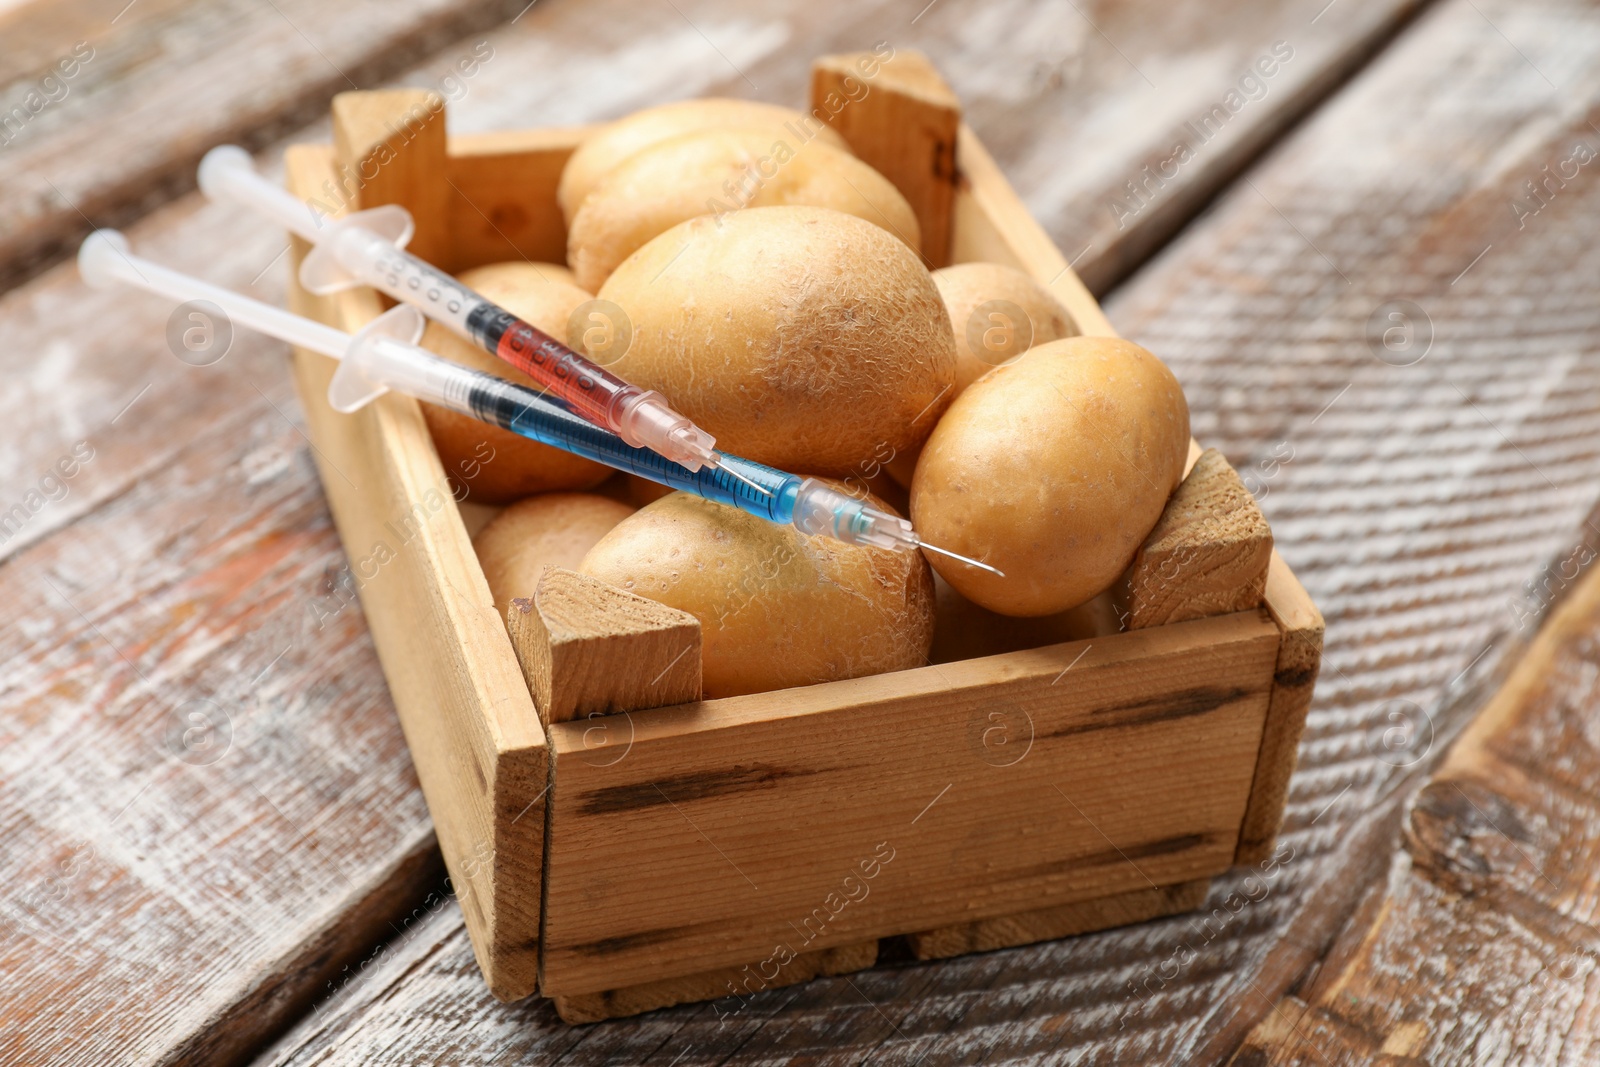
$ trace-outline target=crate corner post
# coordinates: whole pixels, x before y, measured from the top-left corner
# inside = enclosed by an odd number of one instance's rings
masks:
[[[950,264],[951,228],[956,187],[956,148],[961,119],[960,102],[927,57],[913,50],[885,48],[872,51],[821,56],[812,64],[811,113],[834,128],[861,159],[885,176],[907,198],[921,230],[922,254],[932,269]]]
[[[393,203],[407,207],[416,229],[407,250],[445,270],[453,269],[455,256],[450,226],[450,188],[448,177],[445,101],[435,92],[419,89],[353,90],[335,95],[331,107],[339,184],[354,207],[365,209]]]

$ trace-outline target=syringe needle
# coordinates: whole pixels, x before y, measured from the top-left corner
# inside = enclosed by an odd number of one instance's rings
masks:
[[[997,568],[982,562],[919,540],[917,544],[922,548],[947,556],[972,566],[989,572],[999,577],[1004,577],[1004,573]]]
[[[719,462],[716,467],[766,496],[772,496],[771,491],[734,470]]]

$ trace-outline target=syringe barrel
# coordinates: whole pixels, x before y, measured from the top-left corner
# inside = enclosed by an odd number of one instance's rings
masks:
[[[361,227],[349,226],[333,235],[333,253],[338,262],[356,278],[397,300],[415,306],[427,316],[466,337],[534,379],[578,413],[616,432],[626,432],[625,414],[628,401],[643,391],[621,380],[551,336],[467,288],[437,268]]]
[[[467,316],[486,301],[448,275],[363,226],[352,225],[338,228],[331,238],[333,255],[336,261],[362,283],[376,288],[398,301],[412,305],[428,317],[463,335],[468,334]]]
[[[635,447],[535,391],[480,372],[467,372],[476,375],[468,401],[468,414],[516,433],[676,489],[688,491],[779,524],[790,524],[794,517],[794,502],[803,480],[797,476],[738,457],[722,456],[721,466],[691,470],[648,449]]]
[[[417,347],[385,336],[375,336],[358,342],[345,356],[346,360],[354,361],[366,377],[393,390],[442,407],[475,417],[470,397],[480,378],[489,376],[444,359]]]
[[[650,450],[631,446],[612,433],[575,414],[548,395],[454,363],[389,337],[378,335],[357,342],[347,356],[374,382],[600,463],[740,509],[768,521],[796,527],[801,533],[826,536],[852,544],[904,550],[917,546],[909,523],[816,479],[799,477],[743,458],[719,454],[719,466],[691,470]]]

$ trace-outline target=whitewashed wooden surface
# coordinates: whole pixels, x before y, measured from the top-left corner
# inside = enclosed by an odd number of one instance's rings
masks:
[[[1329,617],[1329,654],[1291,799],[1285,860],[1259,881],[1240,873],[1215,885],[1210,906],[1223,911],[1213,940],[1193,917],[935,965],[894,963],[864,974],[769,994],[726,1022],[713,1007],[684,1008],[575,1035],[541,1007],[499,1007],[473,987],[458,922],[442,914],[371,981],[296,1030],[264,1063],[339,1063],[490,1054],[515,1062],[717,1063],[733,1052],[748,1062],[1216,1062],[1227,1057],[1316,963],[1363,893],[1382,887],[1401,804],[1473,709],[1519,624],[1513,609],[1543,563],[1573,547],[1600,473],[1600,312],[1590,295],[1600,262],[1586,229],[1597,199],[1576,182],[1520,232],[1508,205],[1521,184],[1587,134],[1600,27],[1593,10],[1571,5],[1485,5],[1458,0],[1429,11],[1373,66],[1226,195],[1219,205],[1110,301],[1114,322],[1173,362],[1196,408],[1196,435],[1252,473],[1283,550]],[[1433,319],[1433,346],[1409,367],[1380,362],[1364,336],[1373,310],[1397,298],[1417,301]],[[1127,987],[1154,977],[1155,992],[1143,1003]],[[1421,353],[1411,350],[1384,353],[1398,365]],[[1561,80],[1553,89],[1529,63]]]
[[[30,3],[0,14],[0,111],[22,106],[27,121],[12,121],[0,146],[0,278],[15,278],[75,245],[91,225],[129,222],[180,191],[194,188],[194,164],[215,143],[243,139],[254,148],[325,113],[328,96],[395,73],[463,34],[482,31],[515,15],[522,5],[505,0],[421,0],[398,5],[369,0],[331,4],[308,0],[251,3],[244,0],[69,0],[58,3]],[[62,70],[61,60],[82,59]]]
[[[1200,440],[1224,447],[1240,469],[1295,450],[1263,484],[1279,542],[1329,616],[1330,655],[1290,812],[1295,861],[1149,1008],[1129,1014],[1124,987],[1167,959],[1185,933],[1184,920],[936,965],[902,963],[777,993],[725,1026],[704,1006],[573,1031],[539,1005],[498,1006],[482,991],[452,905],[428,902],[437,875],[428,824],[356,607],[315,628],[327,576],[345,563],[320,501],[278,347],[243,336],[217,367],[187,368],[165,350],[166,304],[131,294],[86,295],[67,266],[0,297],[0,359],[7,368],[0,501],[17,502],[78,439],[97,451],[68,489],[0,550],[7,682],[0,694],[0,849],[0,1062],[217,1062],[240,1058],[301,1015],[304,1022],[266,1056],[291,1062],[543,1061],[717,1062],[736,1054],[757,1061],[991,1062],[1225,1056],[1315,958],[1363,887],[1381,876],[1396,802],[1466,712],[1436,713],[1436,749],[1408,769],[1389,767],[1384,700],[1411,699],[1427,711],[1511,617],[1507,602],[1571,536],[1595,471],[1593,283],[1581,182],[1508,240],[1506,191],[1534,175],[1593,103],[1596,34],[1588,7],[1451,2],[1431,12],[1110,304],[1117,324],[1173,362],[1189,389]],[[797,102],[813,54],[887,41],[927,49],[967,103],[971,120],[1071,259],[1091,278],[1112,279],[1206,199],[1245,159],[1412,7],[1401,3],[1245,5],[1172,17],[1170,4],[937,4],[918,17],[903,5],[580,5],[544,2],[487,38],[496,50],[452,110],[455,128],[478,129],[588,121],[667,97],[719,92]],[[282,296],[277,236],[186,197],[131,228],[141,250],[273,300]],[[1162,153],[1183,116],[1209,108],[1278,39],[1297,49],[1264,96],[1231,119],[1239,133],[1181,171],[1185,189],[1139,213],[1127,234],[1102,234],[1108,193]],[[1435,350],[1410,369],[1376,365],[1361,336],[1372,305],[1399,297],[1437,309]],[[227,755],[204,767],[162,753],[172,710],[193,699],[215,700],[235,730]],[[446,42],[401,81],[425,85],[480,37]],[[330,980],[344,992],[304,1014]]]

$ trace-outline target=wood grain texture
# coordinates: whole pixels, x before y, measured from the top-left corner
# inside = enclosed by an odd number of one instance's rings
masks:
[[[454,265],[458,271],[489,263],[520,260],[541,263],[564,263],[566,259],[566,230],[561,216],[526,210],[526,187],[554,187],[569,156],[589,126],[548,130],[492,132],[455,136],[448,140],[449,214]]]
[[[1255,501],[1221,453],[1209,448],[1201,455],[1175,493],[1153,529],[1138,550],[1126,578],[1125,605],[1127,628],[1136,629],[1250,609],[1262,604],[1272,552],[1272,533]]]
[[[840,133],[858,156],[889,179],[909,201],[920,227],[920,253],[933,269],[950,263],[951,226],[956,185],[956,141],[961,119],[960,102],[925,55],[908,49],[893,51],[886,47],[882,53],[860,52],[819,57],[813,67],[809,110]]]
[[[1273,623],[1252,612],[910,671],[639,712],[626,716],[627,747],[596,755],[583,722],[554,725],[540,987],[547,995],[570,995],[671,977],[691,960],[701,969],[758,964],[781,955],[932,928],[1209,876],[1231,865],[1271,686],[1279,634]]]
[[[219,142],[242,141],[254,148],[323,115],[334,92],[373,86],[431,55],[410,77],[418,84],[466,93],[474,83],[456,64],[486,62],[473,48],[484,30],[515,15],[523,4],[484,0],[435,0],[397,5],[371,0],[334,4],[305,0],[194,2],[187,0],[69,0],[63,3],[32,3],[1,15],[0,112],[23,106],[26,121],[13,121],[0,141],[0,279],[16,279],[69,250],[92,226],[130,222],[163,201],[194,188],[194,168],[203,152]],[[71,78],[61,78],[58,63],[87,54]],[[42,80],[54,72],[58,82],[41,87]],[[43,106],[29,105],[30,91]]]
[[[387,205],[402,205],[410,212],[415,230],[406,250],[449,271],[454,265],[451,200],[446,157],[445,100],[437,93],[417,88],[341,92],[333,98],[331,107],[336,174],[332,178],[335,188],[349,193],[349,199],[338,206],[364,209]],[[316,198],[325,186],[321,182],[307,187],[300,195],[307,199]]]
[[[533,598],[514,600],[507,613],[508,632],[544,724],[698,700],[701,695],[701,628],[696,617],[566,569],[551,567],[541,577]]]
[[[281,1062],[354,1062],[373,1048],[462,1057],[492,1049],[509,1061],[715,1063],[733,1054],[778,1062],[1015,1062],[1222,1061],[1325,949],[1375,877],[1381,885],[1400,802],[1474,707],[1472,695],[1524,618],[1536,617],[1568,556],[1600,468],[1600,383],[1593,381],[1600,326],[1581,279],[1594,277],[1593,186],[1572,182],[1518,232],[1511,197],[1584,134],[1597,37],[1590,9],[1559,4],[1441,4],[1252,173],[1109,307],[1120,328],[1173,363],[1190,397],[1198,437],[1221,448],[1257,496],[1296,572],[1329,615],[1329,664],[1307,727],[1279,850],[1213,886],[1204,923],[1178,917],[1107,933],[933,964],[892,964],[771,997],[721,1026],[715,1008],[686,1009],[598,1027],[574,1045],[547,1009],[498,1010],[465,974],[463,943],[441,919],[435,948],[379,1001],[356,993],[282,1045]],[[1048,109],[1030,109],[1027,124],[984,123],[1008,105],[964,84],[961,56],[918,39],[962,95],[970,122],[1006,163],[1035,211],[1056,195],[1052,167],[1078,143],[1061,135],[1033,166],[1019,165]],[[1364,335],[1374,309],[1396,296],[1426,303],[1437,334],[1428,357],[1408,369],[1376,361]],[[1302,30],[1318,36],[1345,28],[1342,2]],[[1265,18],[1232,11],[1177,23],[1201,41],[1211,20]],[[1409,712],[1416,741],[1390,749],[1383,738]],[[1026,64],[985,63],[985,73],[1001,82]],[[409,1021],[421,1012],[441,1025],[424,1036]],[[1512,352],[1520,373],[1503,373]]]
[[[920,960],[934,960],[1037,943],[1113,928],[1195,910],[1206,900],[1210,879],[1200,879],[1155,886],[1050,907],[1009,914],[906,936],[912,952]]]
[[[1261,606],[1272,556],[1271,533],[1255,502],[1220,453],[1200,449],[1192,440],[1189,469],[1125,576],[1115,611],[1117,626],[1099,634],[1103,645],[1117,629],[1140,630],[1176,622],[1253,610]],[[1210,881],[1198,878],[1178,886],[1148,885],[1087,901],[1060,903],[913,933],[907,937],[914,955],[920,959],[944,958],[966,952],[1012,947],[1155,918],[1197,907],[1205,898]],[[1294,760],[1294,744],[1282,745],[1283,723],[1264,724],[1256,761],[1271,770],[1256,772],[1242,823],[1251,824],[1251,810],[1276,802],[1269,813],[1275,831],[1284,791],[1273,792],[1275,772],[1286,782]],[[1283,707],[1279,671],[1275,668],[1267,718],[1274,704]],[[1316,610],[1302,591],[1294,603],[1314,615]],[[1307,673],[1316,674],[1314,658]]]
[[[1594,725],[1600,702],[1600,576],[1591,570],[1542,630],[1495,697],[1469,726],[1414,800],[1384,894],[1345,934],[1302,998],[1290,998],[1249,1036],[1233,1063],[1250,1065],[1372,1062],[1386,1056],[1439,1065],[1493,1062],[1590,1062],[1600,1055],[1600,1038],[1592,1014],[1600,925],[1594,904],[1597,863],[1594,827],[1600,820],[1600,750]]]
[[[311,454],[285,417],[299,419],[282,367],[283,348],[242,334],[225,360],[214,368],[188,368],[171,357],[162,339],[171,307],[138,293],[87,293],[68,269],[60,269],[0,299],[9,383],[0,400],[8,429],[0,481],[7,504],[20,502],[81,437],[97,450],[64,497],[33,513],[0,549],[10,559],[74,528],[92,532],[89,554],[109,560],[97,539],[122,530],[92,521],[102,512],[120,517],[122,502],[169,485],[158,479],[201,441],[250,438],[233,462],[212,469],[194,492],[209,501],[229,500],[228,487],[239,483],[234,522],[270,531],[283,522],[261,485],[289,475],[306,492],[310,514],[322,517]],[[586,123],[671,96],[705,92],[737,92],[795,101],[802,99],[812,55],[870,44],[876,31],[895,28],[886,5],[816,8],[801,14],[770,7],[695,11],[690,15],[715,44],[674,11],[542,5],[492,40],[497,54],[451,106],[464,131],[523,125],[533,113],[553,122]],[[391,878],[403,857],[435,864],[433,839],[397,725],[388,712],[385,686],[343,571],[347,561],[326,524],[301,564],[312,585],[292,588],[314,625],[319,612],[337,615],[317,636],[329,645],[303,660],[297,643],[265,678],[285,671],[286,685],[269,706],[277,763],[236,769],[228,781],[245,805],[255,789],[296,815],[326,788],[333,753],[359,753],[336,767],[360,771],[362,784],[381,799],[355,805],[362,815],[352,821],[339,806],[288,822],[271,815],[254,823],[253,833],[211,853],[220,871],[243,870],[330,847],[359,875],[392,888],[400,911],[423,899],[428,878]],[[140,29],[159,46],[145,73],[177,80],[149,94],[113,79],[93,95],[105,119],[97,124],[66,107],[60,136],[24,159],[21,143],[6,150],[0,166],[46,176],[98,222],[116,218],[121,193],[99,199],[86,192],[103,179],[69,165],[83,159],[112,173],[125,164],[134,166],[132,185],[158,199],[189,182],[193,159],[214,140],[243,138],[257,144],[293,114],[321,112],[329,92],[348,84],[329,75],[303,113],[277,106],[239,111],[239,88],[299,89],[314,58],[286,60],[267,43],[300,39],[260,30],[268,11],[157,4],[164,30]],[[302,875],[275,910],[260,911],[266,941],[228,930],[228,951],[195,958],[205,996],[176,993],[177,1015],[143,1022],[121,1013],[118,1026],[100,1026],[75,1055],[79,1062],[103,1062],[106,1050],[137,1046],[154,1059],[182,1058],[181,1049],[203,1047],[222,1059],[276,1028],[322,982],[290,944],[354,968],[367,954],[371,928],[387,926],[377,898],[310,883]],[[131,233],[136,246],[151,256],[269,300],[281,300],[286,242],[248,215],[203,204],[192,196],[157,213]],[[63,929],[93,929],[97,954],[152,958],[168,929],[140,918],[182,906],[175,894],[186,870],[202,862],[170,846],[140,860],[166,872],[145,882],[134,903],[107,920],[102,898],[81,880],[55,890],[63,916],[100,915],[98,923],[66,918]],[[115,778],[97,773],[90,761],[63,762],[61,785],[51,793],[29,790],[26,817],[20,796],[1,805],[7,819],[41,820],[57,827],[44,854],[17,848],[18,863],[39,865],[88,837],[101,856],[114,848],[116,830],[83,819],[81,795],[99,795],[107,818],[114,817],[127,798],[103,795]],[[1047,89],[1027,65],[994,66],[988,58],[1011,46],[1010,26],[995,21],[982,33],[944,31],[922,42],[947,69],[964,56],[966,99],[987,104],[997,132],[1027,109],[1018,102]],[[96,969],[57,973],[59,984],[34,987],[30,968],[7,973],[41,991],[35,1001],[67,1027],[87,1031],[98,1019]],[[157,586],[231,565],[225,547],[191,537],[166,556]],[[320,12],[319,18],[362,21],[362,34],[341,33],[337,42],[308,34],[335,63],[362,78],[342,49],[384,40],[369,5]],[[284,717],[303,700],[354,718],[355,740],[331,741],[289,727]],[[242,670],[253,677],[287,646],[256,647],[278,633],[259,611],[231,624],[226,640],[241,642],[261,667]],[[215,809],[212,794],[163,792],[155,786],[142,798],[173,822],[192,823]],[[52,736],[37,706],[6,700],[3,720],[21,742],[10,751],[29,752]],[[45,25],[36,53],[21,49],[16,17],[47,9],[35,4],[8,20],[5,55],[53,61],[58,34]],[[62,602],[30,614],[22,633],[73,632],[82,621]],[[478,43],[469,38],[405,75],[406,83],[438,87],[441,70]],[[92,718],[82,722],[89,748],[122,751],[122,736]],[[154,544],[185,528],[170,504],[151,506]],[[144,146],[158,145],[164,128],[189,156],[170,163],[143,157]],[[557,258],[530,243],[555,239],[534,220],[525,220],[529,243],[514,242],[533,259]],[[89,646],[76,637],[61,655],[93,675],[106,673],[86,657]],[[37,209],[76,227],[76,215],[36,190]],[[134,153],[98,150],[137,128],[143,141]],[[173,680],[175,700],[208,695],[203,683]],[[170,56],[215,57],[226,78]],[[305,931],[323,915],[335,937],[321,942]],[[121,329],[115,359],[105,359],[107,323]],[[760,87],[752,88],[716,54],[721,47]],[[138,175],[157,172],[177,176],[150,189]],[[276,990],[265,1008],[243,990]],[[629,60],[648,38],[650,63]],[[184,933],[200,945],[224,934]],[[297,518],[284,532],[298,535],[311,528]],[[152,10],[140,3],[118,25]],[[216,1023],[222,1015],[239,1020],[237,1029]],[[15,883],[23,894],[33,885],[25,874]],[[25,656],[45,656],[31,638]],[[325,127],[295,138],[328,137]],[[292,628],[299,609],[284,608]],[[368,834],[363,818],[380,819]],[[121,188],[114,173],[105,187]],[[295,22],[307,21],[280,4]]]
[[[1127,333],[1169,360],[1192,402],[1195,436],[1222,449],[1258,496],[1282,552],[1326,616],[1328,645],[1289,795],[1281,846],[1295,850],[1279,888],[1260,910],[1261,935],[1239,929],[1228,941],[1238,977],[1213,987],[1188,1048],[1205,1060],[1230,1054],[1275,998],[1299,979],[1388,862],[1384,828],[1475,706],[1459,699],[1560,588],[1600,471],[1600,405],[1596,401],[1600,314],[1578,280],[1600,270],[1594,242],[1573,237],[1591,228],[1600,187],[1571,180],[1535,216],[1518,219],[1527,184],[1572,155],[1576,143],[1600,144],[1590,122],[1600,99],[1600,24],[1592,7],[1568,4],[1490,5],[1460,1],[1431,8],[1376,62],[1108,308]],[[1188,979],[1164,987],[1173,996],[1200,996],[1205,983]],[[1447,85],[1451,119],[1431,105]]]
[[[470,927],[485,981],[503,1000],[526,996],[535,988],[539,945],[545,791],[549,768],[547,740],[416,400],[399,394],[385,395],[352,415],[337,414],[326,401],[336,362],[324,355],[295,351],[295,379],[310,431],[308,435],[343,543],[356,553],[354,587],[371,628],[445,861]],[[304,198],[336,167],[366,151],[367,138],[356,131],[335,146],[295,146],[285,158],[289,190]],[[377,293],[362,287],[319,300],[290,282],[289,306],[353,333],[381,311]],[[384,165],[392,191],[415,191],[428,185],[419,171],[444,165],[441,154],[397,152]],[[360,103],[403,110],[407,98],[398,95]],[[290,264],[297,266],[308,246],[296,238]],[[363,121],[382,126],[371,112]]]
[[[1326,458],[1305,482],[1306,450],[1268,485],[1267,512],[1285,544],[1298,544],[1308,525],[1320,544],[1295,556],[1296,567],[1347,632],[1312,722],[1307,769],[1291,806],[1292,845],[1379,837],[1371,821],[1351,821],[1379,796],[1392,809],[1392,791],[1407,778],[1369,757],[1388,694],[1435,693],[1484,647],[1477,639],[1539,604],[1550,579],[1526,561],[1565,556],[1564,530],[1590,477],[1582,358],[1561,372],[1554,355],[1593,352],[1592,328],[1568,286],[1590,266],[1567,243],[1594,213],[1557,202],[1534,219],[1515,261],[1496,267],[1500,243],[1455,288],[1470,290],[1486,315],[1500,297],[1515,293],[1540,310],[1475,334],[1531,347],[1534,372],[1475,399],[1532,459],[1531,465],[1444,387],[1427,391],[1404,408],[1375,405],[1369,388],[1344,396],[1313,427]],[[1232,932],[1139,1014],[1127,1014],[1126,983],[1167,958],[1189,928],[1179,921],[927,966],[894,964],[768,996],[721,1026],[713,1009],[688,1009],[576,1033],[547,1007],[498,1005],[484,990],[455,910],[441,911],[305,1024],[292,1040],[290,1059],[359,1063],[364,1056],[715,1062],[739,1048],[748,1057],[882,1062],[1036,1059],[1052,1051],[1088,1062],[1187,1051],[1199,1062],[1226,1055],[1262,1003],[1243,976],[1274,989],[1288,985],[1344,904],[1294,908],[1276,891],[1231,921]],[[929,53],[965,102],[968,118],[1072,259],[1069,226],[1109,210],[1093,189],[1116,188],[1182,123],[1162,108],[1126,104],[1144,89],[1111,44],[1074,10],[943,1],[913,25],[897,7],[863,4],[668,8],[542,3],[494,40],[497,58],[452,106],[460,130],[591,122],[639,104],[713,91],[798,102],[815,53],[904,41]],[[1445,35],[1410,45],[1403,66],[1386,57],[1381,92],[1303,135],[1335,154],[1324,187],[1305,160],[1273,160],[1253,180],[1271,170],[1305,191],[1292,205],[1314,217],[1322,206],[1369,199],[1340,218],[1347,236],[1316,241],[1354,278],[1370,266],[1398,290],[1439,252],[1452,278],[1482,248],[1458,249],[1487,219],[1510,213],[1504,195],[1549,162],[1540,154],[1585,91],[1572,93],[1571,74],[1593,64],[1583,13],[1535,4],[1507,19],[1505,7],[1481,7],[1568,94],[1562,97],[1525,66],[1485,21],[1467,15]],[[245,366],[292,417],[279,348],[243,338],[214,373],[182,367],[160,343],[168,308],[131,293],[86,294],[64,270],[0,300],[8,432],[0,486],[16,502],[98,417],[104,425],[139,396],[69,494],[33,516],[11,553],[136,497],[141,483],[170,470],[181,443],[239,434],[259,408]],[[1344,384],[1339,366],[1365,365],[1360,337],[1368,309],[1326,315],[1299,290],[1327,266],[1261,204],[1239,208],[1224,237],[1212,220],[1176,249],[1164,281],[1139,292],[1167,359],[1184,356],[1185,383],[1202,429],[1247,474],[1273,458],[1284,422],[1312,420]],[[1412,4],[1340,2],[1311,24],[1323,5],[1239,5],[1173,18],[1171,4],[1079,5],[1179,108],[1200,110],[1217,99],[1281,33],[1321,73],[1367,53],[1372,37]],[[342,728],[368,731],[354,740],[314,744],[284,719],[273,740],[291,774],[242,764],[231,779],[300,795],[319,779],[316,760],[358,751],[362,787],[397,791],[359,806],[382,823],[358,844],[341,850],[356,865],[370,865],[370,848],[430,848],[416,791],[402,788],[409,765],[359,626],[340,632],[341,641],[297,668],[293,650],[274,670],[302,670],[284,692],[337,701]],[[137,246],[174,264],[278,300],[279,239],[247,219],[187,200],[157,214],[133,233]],[[97,907],[96,950],[152,958],[162,934],[138,921],[186,880],[175,873],[150,882],[138,909],[111,914]],[[196,959],[205,990],[222,1004],[280,957],[229,928],[231,951]],[[209,853],[220,865],[247,855],[292,857],[350,826],[341,807],[316,824],[322,838],[297,839],[274,817],[249,839]],[[56,794],[29,789],[30,819],[43,796],[54,825],[93,826],[77,816],[97,781],[89,761],[62,762],[66,783]],[[326,906],[349,929],[353,899],[296,882],[269,927],[303,943],[300,919]],[[96,999],[100,971],[77,972],[42,995],[69,1025]],[[253,449],[205,483],[208,501],[231,479],[258,477],[283,462],[272,448]],[[1284,120],[1279,86],[1241,111],[1230,125],[1262,138],[1263,123]],[[214,795],[146,796],[175,826],[215,808]],[[7,697],[2,713],[17,737],[41,745],[46,719]],[[190,542],[167,560],[176,575],[200,574],[218,560],[210,543]],[[170,835],[151,840],[143,862],[204,870]],[[1109,246],[1095,245],[1076,263],[1092,281],[1127,269]],[[115,359],[73,375],[117,322],[128,339]],[[131,1031],[102,1026],[76,1062],[99,1063]],[[122,750],[98,718],[81,721],[75,749]],[[195,1035],[202,1011],[164,1022],[145,1048]],[[189,91],[160,112],[189,124],[216,97]],[[270,522],[259,488],[238,498],[237,522]],[[106,96],[113,121],[131,129],[139,93]],[[1444,84],[1459,92],[1471,119],[1434,113]],[[1350,882],[1353,866],[1325,863],[1304,883]],[[308,479],[308,452],[285,437],[293,477]],[[1217,169],[1183,168],[1199,180],[1197,203],[1222,181]],[[66,607],[40,608],[38,626],[75,626]],[[259,614],[239,624],[240,642],[271,632]],[[82,914],[97,900],[75,880],[65,892]],[[98,526],[88,554],[106,559],[102,540],[122,530]],[[1364,398],[1363,420],[1341,421],[1346,401]],[[330,532],[321,566],[345,564]],[[1482,384],[1490,355],[1479,350],[1468,364]],[[434,84],[439,72],[426,63],[405,79]],[[89,645],[75,641],[57,655],[77,663]],[[1258,339],[1259,356],[1238,358],[1239,340]],[[1428,427],[1446,434],[1447,448],[1421,443]],[[1290,334],[1286,308],[1315,327]],[[1258,214],[1259,230],[1238,230],[1239,214]],[[272,1019],[242,1010],[254,1034]],[[1235,891],[1218,885],[1211,904],[1222,907]],[[1222,1034],[1222,1052],[1207,1051],[1206,1034]],[[1326,361],[1317,381],[1290,381]],[[1357,520],[1328,522],[1336,503]],[[21,818],[17,799],[3,805],[6,820]],[[1295,248],[1307,261],[1280,272]]]
[[[566,1023],[593,1023],[608,1019],[625,1017],[675,1005],[732,998],[739,1000],[824,976],[836,976],[865,969],[876,963],[880,943],[875,939],[797,954],[791,959],[771,961],[771,973],[750,966],[730,967],[682,977],[665,979],[617,990],[552,998],[557,1014]]]
[[[1271,696],[1249,803],[1241,830],[1236,863],[1255,866],[1271,856],[1283,820],[1290,781],[1298,762],[1298,751],[1322,666],[1326,621],[1297,578],[1274,549],[1271,554],[1263,593],[1264,605],[1281,632]]]
[[[345,605],[344,559],[282,375],[282,350],[242,334],[217,366],[187,367],[169,354],[163,334],[170,304],[88,293],[63,269],[0,301],[7,339],[8,406],[27,404],[51,374],[83,384],[38,412],[9,408],[10,428],[38,427],[34,438],[7,438],[9,478],[38,482],[79,438],[94,448],[60,498],[30,516],[0,562],[0,655],[9,666],[0,704],[0,1060],[8,1063],[235,1062],[305,1011],[313,1000],[357,979],[357,967],[441,882],[433,835],[360,612]],[[219,251],[213,217],[191,203],[132,231],[135,247],[171,259]],[[85,323],[118,322],[129,334],[114,352],[56,333],[68,302]],[[243,287],[276,250],[247,238],[231,250],[231,281]]]

